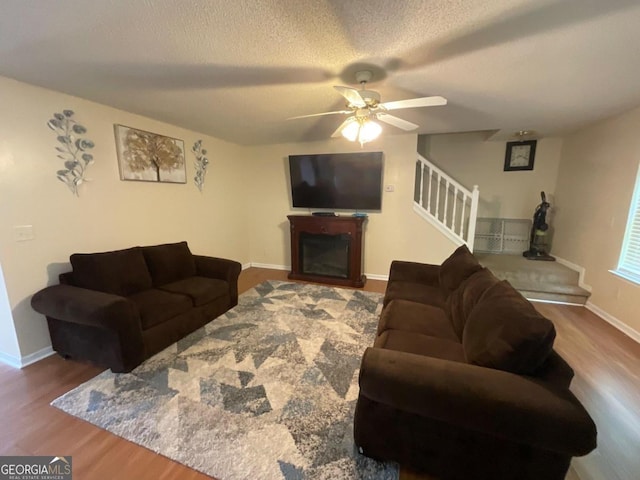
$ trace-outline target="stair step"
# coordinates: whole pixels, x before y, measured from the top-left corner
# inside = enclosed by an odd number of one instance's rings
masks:
[[[524,297],[531,301],[537,301],[559,303],[577,305],[585,305],[590,295],[574,295],[544,292],[534,292],[523,290],[518,290]]]
[[[555,282],[549,282],[538,285],[533,284],[530,282],[521,282],[508,276],[503,274],[503,272],[494,273],[499,279],[509,281],[513,287],[520,291],[537,292],[564,295],[589,297],[591,293],[575,284]]]
[[[584,305],[591,294],[579,286],[579,273],[565,266],[555,262],[529,260],[519,255],[481,254],[475,254],[477,258],[483,266],[489,268],[499,279],[508,281],[529,300],[536,300]]]

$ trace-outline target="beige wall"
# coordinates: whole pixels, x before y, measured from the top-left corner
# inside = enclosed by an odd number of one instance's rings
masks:
[[[640,287],[612,274],[608,270],[616,268],[625,231],[627,218],[640,158],[640,136],[637,129],[640,124],[640,109],[609,119],[573,134],[565,139],[557,187],[556,216],[556,230],[554,252],[559,256],[586,268],[585,282],[593,287],[590,302],[636,331],[640,333]]]
[[[244,151],[241,147],[190,131],[87,101],[0,77],[0,103],[3,113],[0,117],[0,259],[20,350],[22,357],[50,346],[45,319],[31,310],[29,303],[32,294],[46,285],[57,282],[57,273],[69,269],[68,260],[70,253],[101,251],[139,245],[187,240],[193,252],[233,258],[244,263],[249,261],[249,241],[247,235],[244,188],[246,171],[239,167]],[[114,122],[182,139],[186,150],[187,184],[162,184],[120,181],[118,172],[113,129]],[[62,161],[56,157],[54,133],[45,126],[51,115],[64,109],[74,110],[76,119],[88,129],[86,137],[95,142],[95,164],[89,168],[87,177],[93,180],[80,188],[80,198],[74,197],[63,183],[56,179],[56,171],[62,167]],[[194,168],[191,147],[196,139],[203,139],[204,146],[209,152],[210,166],[202,195],[193,184]],[[33,241],[15,242],[13,226],[32,225],[36,237]],[[6,325],[3,314],[2,332]]]
[[[476,183],[480,190],[479,217],[521,218],[527,219],[532,217],[535,208],[540,202],[540,192],[544,190],[553,206],[562,144],[561,138],[545,138],[538,140],[533,171],[504,172],[506,141],[486,141],[486,132],[472,132],[468,133],[420,136],[420,153],[470,190]]]
[[[364,269],[367,274],[387,275],[391,260],[400,259],[439,263],[451,253],[455,245],[412,211],[417,135],[386,135],[361,149],[359,145],[350,143],[342,139],[335,139],[319,142],[252,147],[246,170],[251,171],[254,179],[251,190],[247,192],[252,232],[251,255],[252,262],[282,266],[290,266],[290,243],[288,214],[308,214],[308,209],[291,209],[288,165],[288,155],[303,154],[361,151],[384,151],[384,185],[394,185],[395,192],[384,192],[381,212],[370,212],[366,228]],[[349,215],[351,211],[338,213]]]

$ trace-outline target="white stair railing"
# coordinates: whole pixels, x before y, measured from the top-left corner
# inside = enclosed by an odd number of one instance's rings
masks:
[[[421,155],[417,153],[414,204],[414,211],[432,224],[453,241],[459,245],[466,243],[469,249],[473,250],[479,195],[478,185],[474,185],[472,191],[468,190]]]

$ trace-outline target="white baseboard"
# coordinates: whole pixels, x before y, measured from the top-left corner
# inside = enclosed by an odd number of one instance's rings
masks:
[[[281,270],[291,270],[290,266],[271,264],[265,264],[261,263],[251,262],[251,267],[270,269]]]
[[[591,293],[592,291],[592,287],[584,282],[585,275],[587,270],[583,267],[567,260],[556,256],[556,261],[560,264],[567,267],[572,270],[576,271],[579,275],[579,281],[578,283],[580,287],[586,290]]]
[[[7,354],[3,352],[0,352],[0,361],[10,366],[18,369],[21,368],[21,363],[20,358]]]
[[[241,270],[245,270],[251,267],[252,265],[249,261],[248,263],[242,264]]]
[[[22,363],[22,367],[25,367],[43,359],[55,354],[55,352],[50,345],[38,351],[28,355],[22,357],[21,361]]]
[[[25,367],[52,355],[55,353],[50,345],[38,351],[22,357],[20,358],[16,357],[0,352],[0,361],[1,361],[15,368],[21,369]]]
[[[388,281],[389,276],[388,275],[384,275],[367,273],[365,274],[368,279],[377,280]]]
[[[638,343],[640,343],[640,333],[627,325],[615,317],[589,301],[585,305],[586,308],[603,319],[607,322]]]

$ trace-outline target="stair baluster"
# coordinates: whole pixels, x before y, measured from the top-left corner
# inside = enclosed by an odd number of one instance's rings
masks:
[[[479,190],[477,185],[470,191],[418,153],[417,162],[415,188],[420,190],[414,199],[414,211],[435,226],[453,241],[458,244],[466,243],[471,251],[473,247],[479,197]],[[456,231],[456,215],[459,201],[461,205],[461,211],[459,231]],[[452,211],[450,221],[448,219],[449,199],[452,192],[451,207]],[[432,196],[435,196],[435,210],[432,212],[431,203]],[[428,179],[425,185],[425,169],[429,172]],[[424,200],[425,194],[427,196],[426,207]],[[441,204],[441,195],[445,196]],[[443,212],[439,209],[443,204]]]

